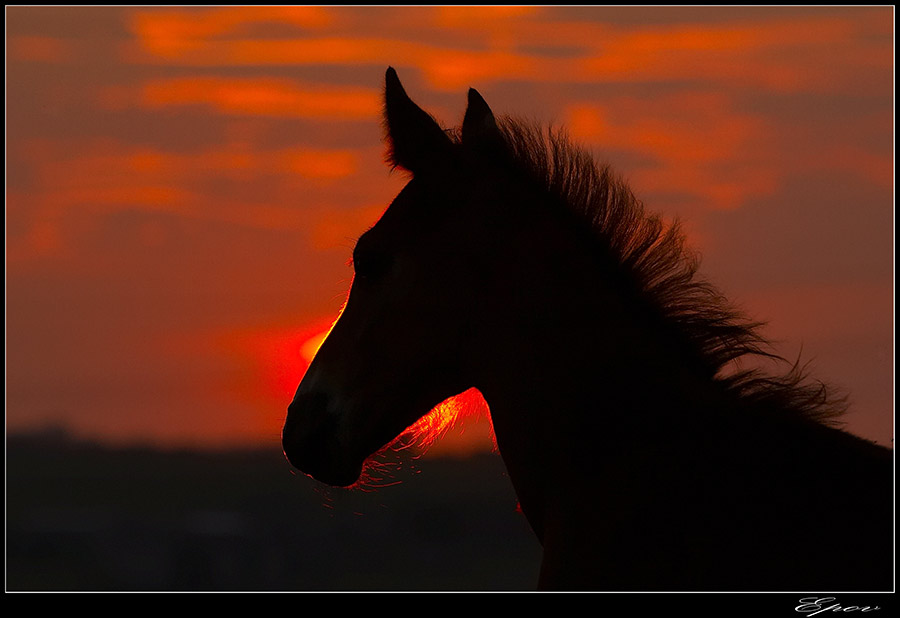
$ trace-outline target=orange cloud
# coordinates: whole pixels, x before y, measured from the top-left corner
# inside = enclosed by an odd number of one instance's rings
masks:
[[[199,12],[200,26],[187,26],[192,11],[177,12],[177,25],[167,26],[156,12],[137,14],[135,31],[148,62],[207,67],[339,64],[367,64],[419,68],[434,89],[448,90],[503,80],[582,83],[611,82],[670,82],[674,80],[718,81],[780,92],[837,90],[858,79],[859,68],[892,68],[891,30],[881,10],[853,10],[838,18],[813,14],[708,24],[614,25],[601,19],[580,21],[556,19],[550,10],[531,7],[446,7],[400,14],[403,19],[391,21],[397,14],[370,9],[366,14],[365,27],[316,19],[316,35],[293,38],[240,37],[248,24],[260,23],[256,12],[230,9],[224,25],[209,21],[207,13]],[[367,36],[372,30],[386,33],[380,38]],[[225,29],[233,38],[220,36]],[[344,11],[341,15],[361,15]]]
[[[726,209],[738,207],[750,197],[770,194],[776,187],[779,174],[777,164],[764,157],[772,130],[762,118],[735,110],[731,98],[719,93],[688,92],[650,99],[623,97],[605,99],[604,105],[574,104],[567,109],[568,126],[574,138],[595,144],[604,150],[618,150],[637,153],[655,162],[651,170],[637,169],[630,173],[641,192],[681,193],[702,196],[713,208]]]
[[[145,55],[139,62],[163,61],[171,65],[215,67],[336,64],[413,65],[421,68],[432,85],[441,89],[457,89],[473,83],[506,78],[533,78],[552,73],[546,67],[540,72],[536,65],[540,59],[530,55],[494,48],[484,50],[462,49],[417,41],[417,35],[431,26],[426,15],[435,15],[438,26],[443,22],[456,24],[467,15],[457,9],[423,14],[423,23],[411,23],[409,36],[373,37],[342,30],[337,36],[304,36],[291,39],[271,38],[221,38],[223,32],[236,33],[261,20],[256,12],[248,11],[242,24],[242,9],[235,9],[214,20],[207,12],[199,12],[199,23],[195,25],[190,20],[191,11],[180,11],[170,15],[138,12],[132,28]],[[168,89],[178,89],[182,94],[150,94],[153,100],[160,98],[215,99],[219,107],[234,111],[238,109],[280,109],[292,95],[286,95],[283,85],[277,86],[270,82],[261,88],[238,87],[233,95],[219,91],[218,85],[205,82],[196,88],[184,83],[168,85]],[[498,7],[493,10],[487,9],[490,15],[525,14],[532,11],[519,8]],[[329,23],[323,18],[316,26],[322,29]],[[334,101],[326,101],[320,108],[334,107]],[[211,85],[216,90],[215,94],[204,94]],[[477,8],[475,14],[484,14],[485,8]],[[379,13],[372,13],[373,19],[379,19]]]
[[[350,176],[356,171],[357,163],[357,157],[355,153],[345,150],[334,150],[297,148],[282,151],[276,156],[283,160],[286,171],[298,174],[309,178],[332,179],[337,179]]]
[[[887,43],[868,39],[884,27],[875,13],[857,12],[843,18],[807,16],[790,19],[761,20],[753,23],[735,22],[715,25],[683,25],[621,30],[606,37],[596,53],[578,62],[578,70],[588,78],[618,81],[666,81],[691,79],[724,81],[745,86],[755,86],[778,92],[837,90],[854,79],[854,71],[862,67],[870,68],[875,57],[885,68],[891,60]],[[810,53],[816,54],[819,62],[810,62]]]
[[[434,26],[441,31],[455,31],[465,35],[483,38],[487,48],[495,52],[500,51],[509,52],[515,50],[524,27],[538,19],[542,11],[541,7],[527,6],[446,6],[435,7],[433,15]]]
[[[469,29],[509,27],[511,21],[521,17],[537,17],[541,12],[541,8],[533,6],[445,6],[436,8],[434,22],[441,27]]]
[[[309,232],[317,246],[333,247],[332,239],[348,234],[353,238],[368,224],[369,209],[355,210],[350,206],[354,197],[345,191],[336,195],[334,204],[324,205],[316,201],[297,199],[319,184],[328,193],[333,182],[358,174],[359,153],[354,150],[301,147],[270,150],[256,150],[246,144],[236,143],[193,153],[175,153],[105,141],[97,141],[74,152],[65,144],[40,141],[20,148],[35,180],[32,191],[11,191],[8,197],[9,211],[26,223],[19,233],[11,238],[12,259],[25,259],[64,250],[66,234],[65,218],[75,215],[98,216],[121,210],[166,211],[184,216],[229,222],[264,229],[294,229]],[[222,186],[224,181],[250,181],[262,178],[270,179],[271,195],[254,201],[217,193],[210,186]],[[346,217],[337,220],[331,212],[345,210]]]
[[[532,55],[500,50],[460,50],[406,40],[344,37],[324,37],[295,40],[274,40],[206,41],[195,43],[175,57],[165,57],[166,64],[209,67],[341,64],[347,65],[364,63],[382,67],[390,65],[401,67],[411,65],[421,69],[432,86],[444,90],[455,90],[472,84],[503,79],[540,79],[553,74],[551,65]],[[222,108],[233,111],[251,109],[279,109],[298,104],[290,102],[299,96],[288,84],[267,80],[262,84],[216,83],[208,79],[164,83],[164,92],[157,95],[156,86],[150,95],[151,100],[185,99],[190,102],[207,102],[213,97]],[[311,103],[316,109],[324,110],[336,104],[340,108],[345,102],[326,99],[323,104]],[[364,106],[369,116],[372,109],[368,102]],[[211,85],[216,90],[213,95],[206,91]],[[195,87],[191,81],[201,83]]]
[[[831,146],[823,150],[809,154],[804,163],[807,169],[821,170],[835,174],[851,172],[856,174],[866,181],[874,183],[886,188],[893,188],[895,176],[894,160],[889,151],[880,155],[860,147],[845,144],[839,147]]]
[[[244,143],[231,143],[218,148],[183,154],[142,147],[136,147],[109,141],[98,141],[73,154],[68,154],[64,145],[51,146],[46,157],[32,161],[38,169],[34,170],[43,180],[42,186],[54,191],[89,190],[94,188],[115,189],[137,186],[165,185],[212,175],[219,175],[241,179],[251,175],[280,175],[301,176],[311,179],[331,180],[354,175],[359,154],[354,150],[304,147],[297,147],[269,150],[257,150]],[[41,150],[47,152],[46,144]]]
[[[274,7],[248,6],[207,9],[157,10],[136,12],[132,21],[131,29],[145,48],[152,53],[167,56],[173,56],[190,50],[196,47],[197,42],[241,31],[252,25],[270,23],[291,25],[302,30],[323,28],[334,23],[334,16],[327,8],[311,6],[299,7]]]
[[[292,80],[269,78],[238,79],[233,78],[200,77],[196,78],[179,78],[150,81],[144,84],[139,102],[144,106],[152,108],[156,107],[192,105],[206,105],[224,114],[300,117],[345,120],[376,118],[380,112],[380,93],[373,89],[350,87],[326,87],[299,83]]]
[[[317,222],[312,232],[312,238],[313,246],[318,249],[325,249],[339,247],[352,247],[359,236],[376,223],[387,208],[383,203],[357,208],[344,208],[324,214]]]

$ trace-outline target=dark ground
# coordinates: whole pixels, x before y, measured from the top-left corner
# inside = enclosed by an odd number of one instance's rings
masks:
[[[294,475],[278,449],[212,452],[112,448],[73,440],[63,433],[7,437],[7,510],[6,587],[7,591],[129,591],[534,590],[537,580],[541,551],[525,520],[516,510],[516,499],[499,456],[486,454],[466,459],[420,459],[395,474],[401,484],[369,492],[327,489],[302,475]]]
[[[113,448],[74,440],[59,431],[7,438],[7,499],[6,591],[530,591],[536,588],[541,551],[523,516],[515,511],[516,499],[499,456],[487,454],[464,459],[422,458],[395,474],[400,484],[370,492],[328,489],[302,475],[294,475],[278,449],[213,452]],[[804,598],[831,599],[822,606],[867,607],[877,617],[894,605],[892,595],[812,591],[799,593],[603,595],[603,607],[624,609],[614,615],[669,613],[680,607],[697,616],[719,616],[740,607],[746,615],[804,615],[795,609]]]

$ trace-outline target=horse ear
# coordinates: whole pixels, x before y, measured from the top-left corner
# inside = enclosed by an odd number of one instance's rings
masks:
[[[490,108],[484,99],[473,87],[468,90],[468,103],[462,127],[462,137],[463,143],[474,143],[483,141],[487,139],[494,140],[501,136],[493,114]]]
[[[468,103],[462,127],[462,145],[468,149],[474,149],[493,159],[505,152],[505,142],[491,109],[480,94],[474,89],[470,89],[468,93]]]
[[[452,142],[434,119],[411,100],[406,93],[394,69],[390,67],[386,71],[385,88],[385,119],[389,149],[388,160],[391,165],[403,167],[415,174],[437,166],[446,160],[451,152]]]

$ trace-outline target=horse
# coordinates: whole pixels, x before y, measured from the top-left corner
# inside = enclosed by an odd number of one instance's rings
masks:
[[[543,549],[538,588],[546,590],[678,591],[890,590],[892,586],[892,451],[842,430],[843,400],[807,377],[805,367],[782,360],[752,323],[698,273],[698,262],[678,224],[649,213],[620,177],[571,142],[563,131],[495,115],[481,95],[471,88],[461,129],[447,130],[409,98],[393,68],[388,68],[383,92],[388,165],[405,170],[410,179],[377,222],[356,241],[352,256],[354,276],[345,306],[295,392],[283,428],[283,452],[294,467],[327,485],[352,486],[360,477],[365,461],[439,403],[474,386],[488,403],[497,446],[525,517]],[[785,372],[765,371],[752,360],[781,359]]]

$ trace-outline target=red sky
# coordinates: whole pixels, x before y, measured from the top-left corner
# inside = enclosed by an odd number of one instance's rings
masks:
[[[164,444],[278,444],[284,412],[305,368],[306,341],[327,329],[342,304],[352,274],[347,264],[355,238],[374,222],[404,182],[384,166],[379,95],[386,66],[394,66],[414,99],[450,126],[460,122],[468,86],[476,87],[496,111],[569,126],[572,137],[618,169],[649,209],[684,219],[692,243],[704,255],[704,272],[753,317],[764,319],[783,356],[812,359],[814,375],[849,391],[854,410],[847,418],[849,430],[890,446],[893,422],[893,8],[132,8],[10,7],[7,17],[7,431],[60,424],[87,438]],[[445,444],[444,449],[482,448],[490,444],[483,424]]]

